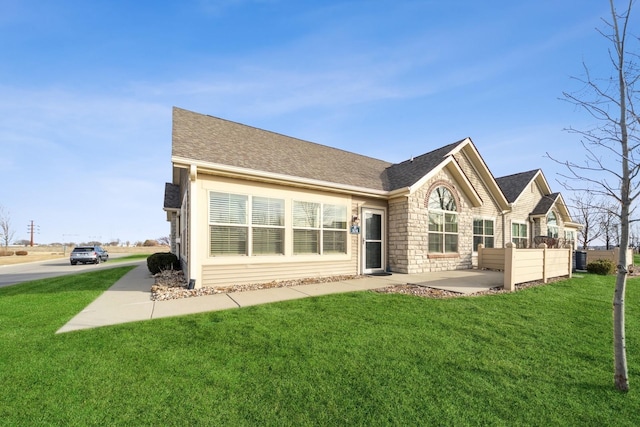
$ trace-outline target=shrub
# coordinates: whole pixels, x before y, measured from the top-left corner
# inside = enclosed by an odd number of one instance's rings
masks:
[[[151,274],[155,274],[159,273],[164,270],[177,270],[181,268],[179,261],[176,255],[172,253],[167,252],[167,253],[160,252],[150,255],[147,259],[147,265],[149,270]]]
[[[21,251],[17,251],[14,253],[18,256],[24,256],[28,255],[28,252],[23,250],[19,250]]]
[[[599,259],[587,264],[587,272],[594,274],[605,275],[614,274],[616,267],[612,261],[603,259]]]
[[[4,250],[0,250],[0,257],[5,256],[10,256],[14,255],[14,252],[12,251]]]

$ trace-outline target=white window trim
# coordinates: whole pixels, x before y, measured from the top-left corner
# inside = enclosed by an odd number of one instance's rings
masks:
[[[530,241],[530,229],[529,225],[530,224],[525,221],[511,221],[511,226],[510,235],[511,237],[510,242],[515,244],[514,240],[515,236],[513,234],[513,225],[524,225],[527,233],[528,234],[524,237],[520,236],[517,236],[518,239],[525,239],[527,243]]]
[[[294,257],[315,256],[322,256],[323,258],[329,256],[343,256],[349,254],[349,239],[348,228],[349,206],[345,204],[336,203],[332,202],[314,201],[296,199],[292,199],[291,210],[292,208],[291,224],[292,254]],[[313,203],[319,205],[318,227],[307,227],[295,226],[293,223],[293,212],[296,202],[303,203]],[[315,254],[311,253],[295,253],[294,242],[293,242],[295,230],[304,230],[319,231],[318,238],[319,253]],[[333,231],[344,232],[345,236],[345,253],[325,253],[324,246],[324,231]],[[324,219],[325,207],[326,205],[345,207],[345,228],[341,229],[324,226]]]
[[[472,244],[474,247],[473,243],[473,239],[477,236],[488,237],[493,237],[494,239],[494,249],[496,246],[496,225],[497,221],[495,217],[481,217],[477,216],[472,218]],[[488,221],[492,221],[493,223],[493,228],[494,234],[492,235],[484,235],[486,234],[479,235],[475,234],[474,229],[474,222],[477,220]],[[477,249],[473,248],[473,249],[472,253],[477,254]],[[483,233],[484,231],[484,223],[483,225]]]
[[[210,230],[207,234],[206,247],[207,260],[211,265],[222,264],[236,264],[248,262],[252,263],[257,262],[285,262],[284,257],[288,261],[302,262],[331,261],[344,261],[352,258],[352,241],[349,231],[350,212],[352,208],[350,201],[346,200],[315,198],[303,198],[280,193],[269,195],[255,194],[237,189],[228,189],[208,188],[206,192],[207,215],[206,220],[209,228],[213,225],[227,226],[234,225],[247,228],[247,254],[236,255],[232,254],[216,255],[211,254],[211,243]],[[231,224],[212,222],[210,209],[211,193],[228,194],[247,197],[247,224]],[[284,200],[284,226],[272,226],[254,225],[252,220],[254,199],[256,197]],[[253,254],[253,227],[258,228],[279,228],[284,229],[284,245],[283,254]],[[294,201],[320,204],[319,228],[293,227],[293,215]],[[293,242],[294,236],[294,229],[320,230],[320,240],[319,245],[321,250],[320,254],[294,254]],[[345,238],[345,253],[324,253],[323,230],[344,232]],[[329,205],[342,207],[345,214],[345,229],[324,227],[323,221],[324,207]]]

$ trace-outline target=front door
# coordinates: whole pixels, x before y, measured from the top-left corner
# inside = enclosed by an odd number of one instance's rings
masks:
[[[362,232],[363,240],[363,273],[368,274],[380,272],[384,272],[386,259],[385,252],[385,238],[384,240],[385,230],[384,211],[373,209],[363,209],[362,213],[363,223],[363,228]]]

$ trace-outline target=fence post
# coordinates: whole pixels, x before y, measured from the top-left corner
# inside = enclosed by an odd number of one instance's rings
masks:
[[[506,291],[515,291],[515,260],[516,250],[514,244],[510,242],[506,244],[505,253],[503,288]]]
[[[478,268],[479,270],[483,269],[483,253],[484,245],[481,243],[479,244],[478,245],[477,251],[478,255]]]
[[[547,244],[543,243],[537,246],[543,250],[542,265],[542,269],[543,283],[547,283]]]
[[[573,264],[573,250],[574,249],[570,248],[568,250],[568,278],[572,278]]]

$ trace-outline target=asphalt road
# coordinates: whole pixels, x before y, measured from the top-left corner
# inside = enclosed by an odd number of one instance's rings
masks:
[[[98,264],[78,264],[74,266],[70,265],[69,257],[58,259],[21,264],[0,266],[0,288],[24,282],[53,277],[84,272],[93,271],[97,269],[110,268],[141,263],[146,261],[142,260],[120,262],[115,262],[109,261]],[[110,260],[123,256],[129,255],[127,254],[110,254]]]

